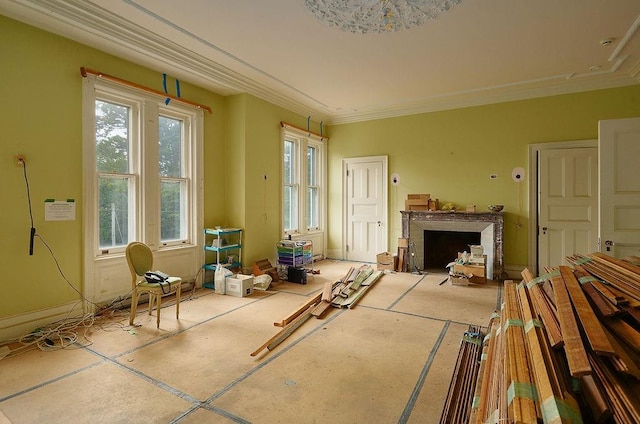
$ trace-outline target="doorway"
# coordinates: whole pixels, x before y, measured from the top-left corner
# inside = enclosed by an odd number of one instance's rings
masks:
[[[598,223],[598,140],[580,140],[566,142],[533,144],[529,146],[529,166],[531,177],[529,187],[529,269],[536,274],[541,272],[545,266],[554,266],[566,264],[565,257],[574,253],[588,254],[597,251]]]
[[[388,189],[387,184],[388,178],[388,156],[375,156],[373,157],[347,158],[343,160],[343,215],[344,219],[343,256],[346,260],[369,262],[375,262],[376,254],[387,251],[388,243]]]

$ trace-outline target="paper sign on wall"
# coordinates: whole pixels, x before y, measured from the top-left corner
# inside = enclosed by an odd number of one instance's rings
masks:
[[[64,201],[51,199],[45,199],[45,221],[58,221],[75,220],[75,199],[68,199]]]

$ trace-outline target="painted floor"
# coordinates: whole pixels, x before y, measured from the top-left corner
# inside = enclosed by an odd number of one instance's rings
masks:
[[[331,309],[323,319],[311,318],[272,351],[266,349],[253,358],[250,354],[281,329],[273,325],[321,291],[326,281],[336,282],[355,263],[326,260],[314,264],[320,274],[310,276],[306,285],[283,282],[245,298],[219,295],[206,288],[183,294],[179,320],[175,319],[175,301],[163,301],[160,329],[155,328],[155,310],[150,317],[144,304],[139,307],[134,327],[128,326],[128,310],[117,311],[110,318],[97,320],[86,332],[79,330],[77,343],[71,348],[49,351],[35,349],[0,360],[0,424],[49,423],[438,423],[463,335],[469,324],[486,326],[501,296],[500,284],[491,281],[484,285],[452,286],[443,274],[386,273],[352,309]]]

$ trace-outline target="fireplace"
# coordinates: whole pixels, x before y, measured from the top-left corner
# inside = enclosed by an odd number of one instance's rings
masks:
[[[421,270],[425,270],[425,258],[430,250],[449,250],[446,246],[439,246],[437,237],[432,241],[429,234],[426,238],[424,233],[433,232],[450,232],[453,239],[457,237],[451,233],[475,233],[479,242],[474,244],[482,245],[487,256],[487,278],[500,279],[503,271],[503,233],[504,221],[502,212],[460,212],[438,211],[401,211],[402,217],[402,238],[408,238],[412,249],[414,266]],[[449,261],[456,259],[454,253]],[[467,245],[465,250],[470,251]],[[446,240],[445,236],[440,240]]]

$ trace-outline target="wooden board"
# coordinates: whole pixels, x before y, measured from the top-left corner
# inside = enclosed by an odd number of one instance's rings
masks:
[[[553,288],[560,326],[563,335],[564,343],[564,348],[569,366],[570,372],[573,377],[577,377],[588,374],[592,372],[584,345],[582,341],[579,329],[568,292],[562,276],[557,271],[551,279]]]
[[[560,266],[560,271],[575,310],[592,349],[598,354],[611,356],[615,354],[615,350],[609,341],[600,322],[596,316],[580,285],[572,271],[568,266]]]

